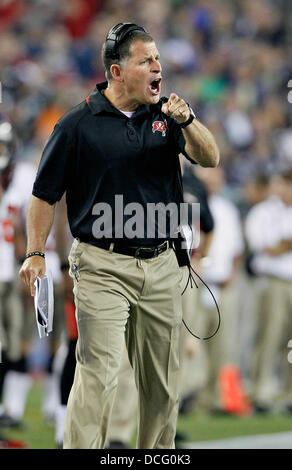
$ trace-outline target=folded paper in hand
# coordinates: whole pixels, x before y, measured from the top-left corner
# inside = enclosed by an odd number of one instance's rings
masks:
[[[47,271],[44,277],[42,278],[37,277],[37,278],[34,284],[36,289],[34,299],[36,318],[37,325],[40,338],[42,338],[49,335],[53,328],[54,299],[53,294],[53,283],[51,271]]]

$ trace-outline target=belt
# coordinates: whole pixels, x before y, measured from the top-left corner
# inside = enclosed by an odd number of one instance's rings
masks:
[[[100,240],[93,245],[106,250],[110,250],[117,253],[129,256],[132,256],[136,258],[147,259],[158,257],[162,253],[172,246],[172,241],[167,240],[161,244],[156,246],[144,247],[132,247],[123,245],[117,242],[112,242],[104,240]]]

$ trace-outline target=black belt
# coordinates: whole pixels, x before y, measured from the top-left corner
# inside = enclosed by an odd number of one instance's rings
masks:
[[[98,247],[106,250],[110,250],[112,244],[112,251],[123,255],[132,256],[136,258],[147,259],[154,258],[158,256],[172,246],[172,242],[168,240],[159,245],[147,247],[134,247],[126,246],[118,242],[114,242],[103,240],[99,240],[93,244]]]

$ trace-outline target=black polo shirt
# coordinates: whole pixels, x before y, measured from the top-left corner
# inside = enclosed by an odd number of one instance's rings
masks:
[[[171,236],[168,231],[163,238],[156,232],[153,238],[147,238],[146,219],[147,204],[152,203],[166,205],[171,202],[178,204],[183,201],[180,181],[181,175],[178,154],[183,153],[188,158],[184,150],[185,141],[180,128],[175,121],[161,112],[161,106],[167,99],[163,98],[155,105],[142,105],[134,113],[130,119],[112,105],[102,92],[107,86],[106,82],[98,85],[87,99],[72,109],[59,120],[44,149],[33,189],[33,195],[52,204],[61,199],[62,195],[66,192],[68,218],[72,235],[86,242],[98,245],[98,236],[96,230],[98,219],[102,213],[97,211],[97,204],[103,203],[111,207],[113,224],[118,223],[117,219],[121,221],[121,214],[116,214],[117,209],[115,196],[122,197],[124,207],[131,203],[139,203],[145,210],[144,233],[129,241],[129,245],[140,246],[149,245]],[[122,215],[123,225],[133,216],[129,212]],[[112,234],[107,234],[107,238],[114,240],[117,227],[113,226]]]

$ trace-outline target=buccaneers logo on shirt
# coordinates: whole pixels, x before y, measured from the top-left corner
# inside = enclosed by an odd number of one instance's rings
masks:
[[[152,124],[152,132],[155,133],[157,131],[162,133],[162,136],[165,136],[166,134],[166,123],[163,121],[154,121]]]

